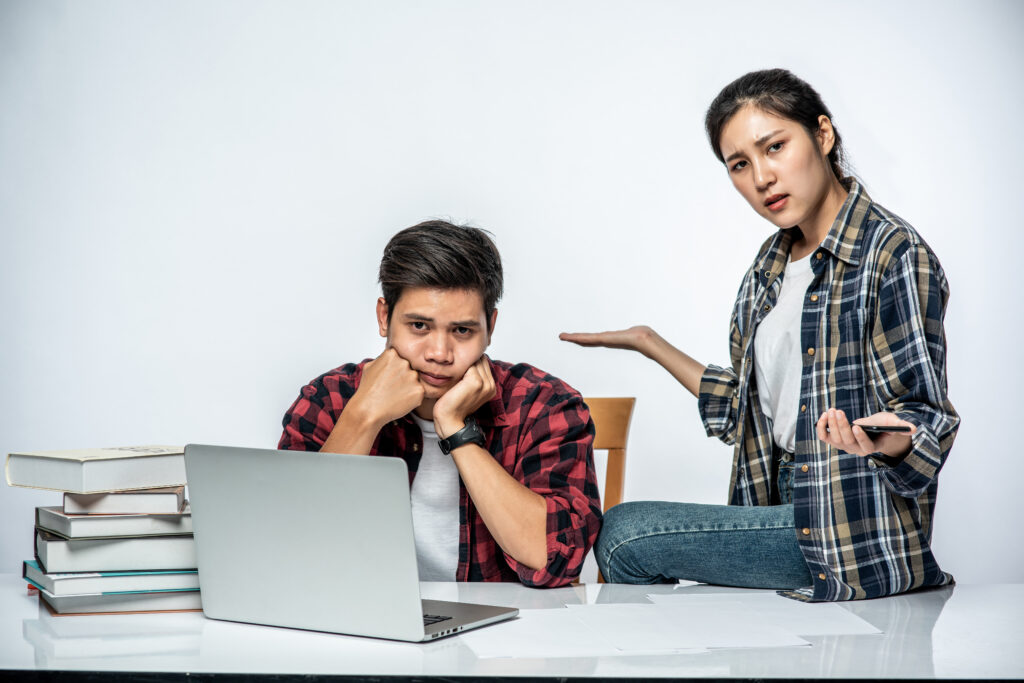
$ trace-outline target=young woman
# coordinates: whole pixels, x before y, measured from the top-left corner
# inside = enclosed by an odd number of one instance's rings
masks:
[[[930,542],[938,474],[954,440],[959,419],[947,397],[943,319],[948,296],[947,280],[934,253],[910,225],[874,202],[855,180],[844,175],[840,135],[817,91],[789,71],[778,69],[748,73],[725,87],[708,108],[706,126],[711,146],[742,198],[778,229],[762,246],[739,289],[730,326],[731,367],[704,366],[644,326],[603,333],[562,333],[561,339],[583,345],[636,350],[659,363],[695,396],[707,433],[735,446],[729,506],[660,502],[629,502],[608,511],[596,548],[599,568],[610,582],[647,583],[684,579],[727,585],[786,589],[786,595],[810,601],[872,598],[952,582],[933,557]]]

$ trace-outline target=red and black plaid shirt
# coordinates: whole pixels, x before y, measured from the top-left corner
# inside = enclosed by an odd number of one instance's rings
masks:
[[[474,414],[486,436],[486,450],[520,483],[545,498],[547,505],[547,566],[537,571],[516,561],[498,546],[460,481],[460,527],[459,560],[456,576],[457,581],[520,581],[527,586],[554,587],[568,584],[579,575],[585,557],[597,537],[601,521],[601,507],[593,462],[594,427],[585,404],[578,393],[564,382],[531,366],[491,360],[491,366],[496,384],[496,396]],[[346,404],[358,388],[366,360],[359,364],[347,364],[325,373],[302,388],[298,398],[285,415],[279,449],[320,451]],[[422,451],[422,433],[409,415],[385,425],[377,436],[369,454],[402,457],[409,467],[410,484],[415,476]]]

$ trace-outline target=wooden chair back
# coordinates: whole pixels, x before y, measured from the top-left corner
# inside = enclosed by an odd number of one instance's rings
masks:
[[[608,454],[604,490],[602,498],[604,511],[621,502],[623,498],[626,448],[631,418],[636,399],[632,397],[613,397],[611,398],[584,398],[594,422],[596,431],[594,446],[594,450],[607,450]]]

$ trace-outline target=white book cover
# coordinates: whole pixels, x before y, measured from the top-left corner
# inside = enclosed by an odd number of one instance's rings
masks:
[[[130,571],[96,572],[46,573],[35,560],[28,560],[23,563],[23,578],[49,593],[59,596],[76,594],[128,592],[151,592],[167,590],[186,590],[199,588],[198,570]]]
[[[144,489],[185,485],[184,448],[175,446],[128,446],[124,447],[79,449],[52,451],[13,452],[7,455],[5,473],[7,485],[80,493],[92,493],[119,490]]]
[[[40,589],[39,596],[58,614],[71,614],[127,612],[173,611],[198,610],[202,608],[199,590],[97,594],[82,594],[62,596],[54,595]]]
[[[58,506],[36,507],[36,526],[42,528],[68,539],[191,534],[193,530],[191,512],[186,503],[185,509],[179,513],[166,515],[132,514],[100,515],[96,514],[74,515],[65,514]]]
[[[188,569],[197,569],[196,549],[192,534],[185,535],[68,540],[52,534],[43,529],[36,529],[36,558],[41,568],[48,573]]]
[[[63,511],[67,514],[171,514],[180,512],[184,504],[184,486],[84,494],[64,492]]]

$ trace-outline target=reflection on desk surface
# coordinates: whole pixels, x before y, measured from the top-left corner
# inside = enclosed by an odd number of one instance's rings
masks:
[[[412,644],[211,620],[197,613],[55,617],[40,607],[36,598],[26,595],[21,579],[13,574],[0,576],[0,670],[187,671],[350,675],[445,676],[668,677],[981,677],[1015,678],[1024,676],[1024,661],[1019,643],[1024,642],[1024,627],[1018,616],[1024,606],[1024,585],[955,586],[869,601],[838,604],[880,630],[881,634],[805,636],[810,646],[778,648],[722,649],[696,653],[587,657],[476,657],[463,635],[432,643]],[[514,584],[423,584],[423,597],[515,606],[523,610],[563,609],[565,605],[649,604],[648,594],[719,596],[734,603],[765,592],[704,586],[588,584],[553,590],[531,589]],[[538,632],[537,638],[557,642],[560,633]],[[295,599],[305,599],[300,588]]]

